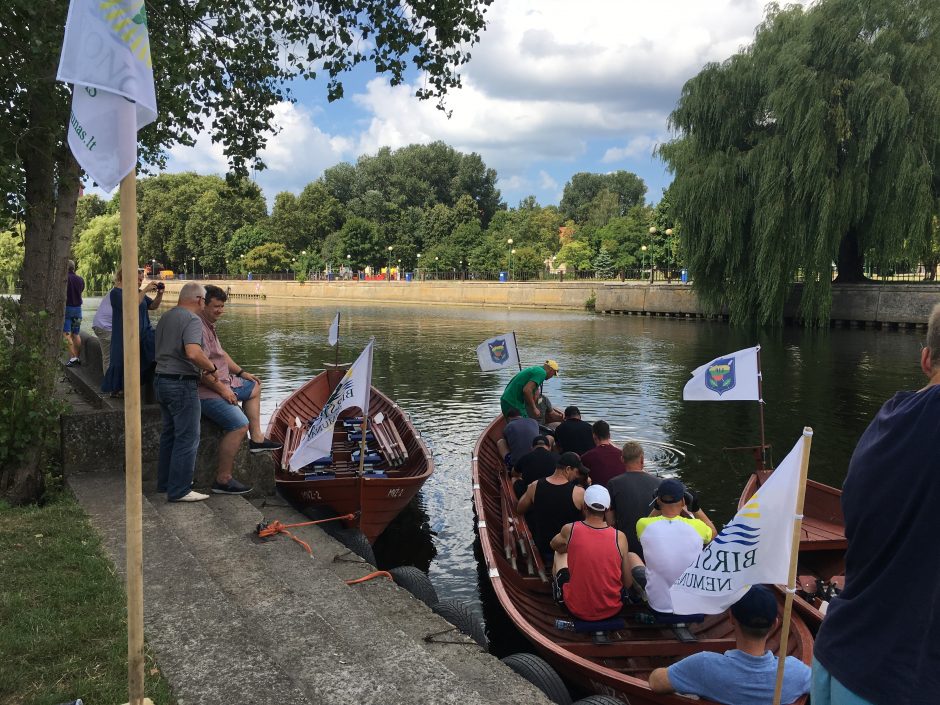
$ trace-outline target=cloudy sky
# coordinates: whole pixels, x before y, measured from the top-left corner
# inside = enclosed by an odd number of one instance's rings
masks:
[[[557,204],[566,181],[577,171],[606,172],[623,169],[638,173],[648,185],[647,200],[655,203],[671,179],[661,162],[651,154],[655,145],[669,138],[667,120],[684,84],[708,62],[725,59],[749,43],[764,13],[764,0],[497,0],[487,12],[487,28],[463,72],[463,88],[449,95],[450,120],[430,103],[413,98],[420,76],[410,85],[393,87],[368,68],[351,73],[344,81],[346,98],[330,105],[325,98],[325,82],[313,82],[293,87],[299,102],[276,107],[280,134],[272,138],[263,157],[269,168],[255,176],[270,203],[279,190],[298,191],[332,165],[381,148],[442,140],[463,152],[475,151],[498,172],[502,197],[511,207],[532,193],[542,205]],[[225,172],[221,148],[202,138],[196,147],[172,149],[168,171]]]

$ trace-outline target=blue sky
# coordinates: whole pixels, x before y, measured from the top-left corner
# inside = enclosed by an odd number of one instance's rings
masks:
[[[441,140],[462,151],[480,153],[487,165],[497,170],[503,199],[512,207],[532,193],[542,205],[557,204],[569,176],[579,171],[608,172],[623,169],[637,173],[648,185],[647,200],[655,203],[672,178],[652,152],[656,145],[670,138],[666,122],[684,83],[710,61],[722,61],[748,44],[763,16],[764,0],[514,0],[496,0],[487,13],[488,26],[462,73],[464,86],[446,99],[452,115],[449,120],[429,102],[413,98],[422,77],[414,75],[410,84],[393,88],[366,65],[345,78],[345,99],[331,104],[325,99],[325,81],[294,85],[296,104],[281,104],[275,109],[281,132],[271,139],[263,157],[270,168],[255,175],[270,204],[280,190],[297,192],[333,165],[380,149]],[[226,165],[219,146],[202,137],[194,148],[173,148],[167,171],[195,170],[204,173],[223,173]]]

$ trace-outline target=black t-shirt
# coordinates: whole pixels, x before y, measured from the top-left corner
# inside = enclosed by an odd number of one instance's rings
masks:
[[[610,480],[606,485],[611,498],[611,506],[615,513],[617,529],[623,531],[627,537],[629,550],[636,553],[642,558],[643,552],[637,535],[636,526],[638,519],[648,516],[651,510],[650,505],[654,493],[662,479],[644,472],[626,471]]]
[[[536,486],[533,508],[527,515],[527,519],[531,519],[533,538],[537,548],[543,554],[551,553],[550,542],[565,524],[581,520],[581,511],[574,505],[573,498],[575,483],[569,482],[563,485],[557,485],[550,483],[545,479],[540,479]]]
[[[550,476],[554,471],[557,465],[558,455],[545,447],[539,447],[532,450],[521,458],[515,465],[515,470],[521,474],[522,479],[516,483],[516,493],[519,498],[531,482]]]
[[[843,488],[842,502],[847,540],[845,589],[831,601],[814,646],[814,654],[826,669],[850,691],[871,702],[904,705],[936,704],[940,687],[940,553],[937,543],[937,515],[940,499],[940,384],[918,392],[900,392],[885,403],[860,439],[853,454]]]
[[[554,433],[556,441],[560,447],[560,452],[574,452],[580,455],[595,447],[591,423],[578,419],[567,419],[558,425]]]

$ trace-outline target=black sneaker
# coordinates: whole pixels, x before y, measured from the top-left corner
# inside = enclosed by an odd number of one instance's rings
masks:
[[[270,452],[283,448],[282,444],[274,441],[265,440],[258,442],[249,439],[249,452],[253,453]]]
[[[81,364],[80,359],[77,357],[73,357],[68,360],[65,366],[70,367],[76,366],[80,366]]]
[[[221,484],[215,481],[212,486],[212,492],[217,494],[240,495],[246,494],[252,491],[251,487],[245,485],[234,478],[231,478],[225,485]]]

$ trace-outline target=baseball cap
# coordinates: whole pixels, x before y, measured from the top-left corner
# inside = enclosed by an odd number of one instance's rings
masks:
[[[532,445],[533,448],[540,445],[548,448],[549,444],[548,438],[544,435],[537,435],[533,438]]]
[[[556,374],[559,373],[559,367],[558,363],[554,360],[548,358],[544,364],[554,370]]]
[[[671,478],[662,481],[656,491],[656,497],[663,502],[669,504],[684,500],[685,488],[682,482],[677,479]]]
[[[746,627],[757,629],[767,628],[773,625],[778,613],[777,602],[771,590],[764,585],[755,585],[750,588],[740,600],[731,607],[731,613],[740,624]]]
[[[566,467],[568,466],[573,467],[586,473],[589,472],[582,464],[580,457],[577,453],[568,451],[570,452],[561,453],[555,467]]]
[[[604,487],[600,485],[592,485],[586,489],[584,496],[584,503],[588,506],[595,510],[606,510],[610,508],[610,496],[608,490]]]

